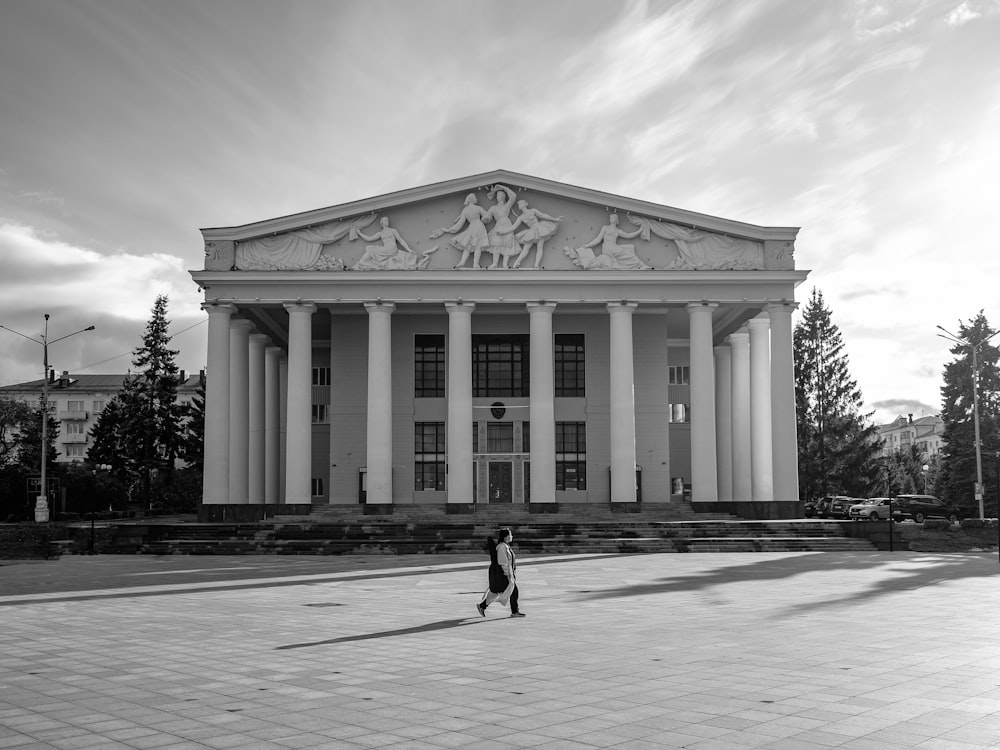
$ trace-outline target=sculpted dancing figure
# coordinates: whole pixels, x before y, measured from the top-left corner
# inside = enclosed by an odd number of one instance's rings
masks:
[[[497,267],[502,257],[503,268],[507,268],[509,259],[520,254],[521,248],[514,235],[514,227],[510,219],[510,215],[516,193],[506,186],[498,184],[493,186],[486,195],[491,198],[496,194],[496,204],[487,211],[487,220],[492,219],[494,223],[493,227],[488,233],[489,244],[487,249],[493,256],[493,263],[487,268],[492,269]]]
[[[529,208],[526,201],[522,199],[517,202],[520,213],[512,227],[512,231],[523,224],[526,228],[515,235],[517,240],[523,247],[512,268],[520,269],[522,261],[527,257],[533,245],[536,250],[534,268],[540,268],[544,244],[545,240],[554,235],[558,228],[558,223],[563,217],[552,217],[534,208]]]
[[[479,205],[475,194],[471,193],[466,196],[464,208],[459,216],[451,227],[438,229],[431,233],[430,238],[435,239],[446,233],[457,233],[466,225],[466,229],[453,238],[449,240],[449,244],[462,252],[461,260],[453,267],[458,268],[463,267],[470,254],[474,254],[472,268],[480,269],[479,262],[481,254],[489,245],[489,240],[484,221],[488,220],[488,212]]]

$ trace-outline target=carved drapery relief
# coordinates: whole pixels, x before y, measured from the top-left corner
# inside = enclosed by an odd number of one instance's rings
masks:
[[[712,233],[639,217],[629,216],[630,222],[639,227],[638,232],[641,238],[648,241],[651,233],[661,238],[674,241],[680,254],[678,258],[666,266],[664,270],[757,270],[765,268],[763,243]]]
[[[366,227],[374,221],[375,213],[366,217],[352,221],[333,222],[320,226],[268,237],[240,242],[236,250],[235,267],[240,270],[343,270],[345,266],[341,260],[322,254],[323,246],[337,241],[348,235],[352,230]]]

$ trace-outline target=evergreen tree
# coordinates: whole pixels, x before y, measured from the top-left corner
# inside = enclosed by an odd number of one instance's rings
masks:
[[[848,359],[839,329],[832,321],[831,311],[826,306],[821,292],[814,289],[793,334],[796,377],[795,392],[798,448],[800,498],[807,499],[833,494],[867,496],[878,486],[880,441],[871,413],[861,414],[862,395],[855,380],[850,376]]]
[[[955,344],[950,351],[956,358],[945,365],[941,415],[944,422],[942,456],[935,489],[939,497],[978,514],[978,503],[975,499],[976,464],[972,352],[969,346]],[[1000,349],[986,341],[996,333],[981,310],[978,315],[966,324],[960,322],[957,336],[977,348],[979,420],[984,483],[986,487],[985,499],[994,515],[997,507],[996,486],[988,480],[991,463],[995,463],[1000,444]]]
[[[92,432],[94,445],[88,455],[92,462],[112,465],[115,476],[129,487],[138,487],[145,507],[149,508],[153,500],[154,476],[158,488],[169,487],[175,464],[181,450],[183,407],[177,402],[178,370],[175,360],[177,350],[170,349],[169,322],[166,316],[168,299],[161,295],[156,298],[141,344],[133,352],[134,373],[127,378],[113,411],[105,417],[104,413]]]

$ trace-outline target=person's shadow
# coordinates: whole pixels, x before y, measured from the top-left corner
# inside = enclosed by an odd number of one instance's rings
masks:
[[[499,620],[500,618],[485,619],[467,618],[458,618],[423,624],[407,628],[346,636],[319,641],[278,646],[275,650],[286,650],[310,647],[345,643],[435,631]]]

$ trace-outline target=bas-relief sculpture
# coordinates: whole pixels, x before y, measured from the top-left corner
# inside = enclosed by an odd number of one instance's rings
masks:
[[[368,245],[360,260],[349,268],[352,270],[366,271],[375,270],[413,270],[426,268],[430,260],[429,256],[439,249],[437,245],[418,254],[413,251],[397,231],[389,226],[389,219],[383,216],[380,222],[381,230],[375,235],[366,235],[356,226],[351,228],[349,237],[352,241],[359,238],[369,242],[381,241],[381,245]]]
[[[421,270],[428,268],[431,254],[439,250],[439,244],[425,250],[414,250],[383,215],[380,220],[380,230],[370,236],[362,231],[379,217],[375,213],[356,219],[351,219],[238,243],[233,251],[231,241],[227,249],[210,242],[206,247],[206,268],[226,267],[241,270],[314,270],[347,271]],[[636,254],[635,246],[618,241],[637,238],[649,244],[654,236],[667,242],[660,249],[652,245],[644,256],[677,249],[678,257],[658,268],[665,270],[757,270],[765,268],[765,243],[684,227],[648,217],[626,216],[637,229],[628,231],[621,228],[619,215],[613,212],[595,237],[579,247],[564,247],[564,252],[576,267],[586,270],[650,270],[654,268]],[[468,268],[486,270],[518,269],[534,250],[533,269],[542,268],[545,241],[555,236],[564,217],[549,215],[517,199],[517,193],[507,185],[496,184],[487,188],[486,197],[495,202],[489,207],[480,206],[476,193],[468,193],[461,212],[451,225],[434,230],[429,236],[432,240],[452,233],[446,245],[462,253],[454,269],[464,269],[471,255],[472,263]],[[352,243],[360,239],[370,243],[359,260],[351,265],[323,251],[325,246],[346,238]],[[794,267],[791,243],[776,254],[781,267]],[[482,253],[490,253],[493,262],[487,267],[479,266]]]
[[[586,270],[598,269],[603,270],[613,269],[618,270],[648,270],[652,268],[637,257],[633,244],[619,245],[618,238],[631,239],[637,237],[642,229],[629,232],[619,229],[619,219],[617,214],[611,214],[607,225],[603,226],[596,237],[579,248],[564,247],[564,251],[574,264]],[[596,254],[590,249],[601,243],[601,254]]]

